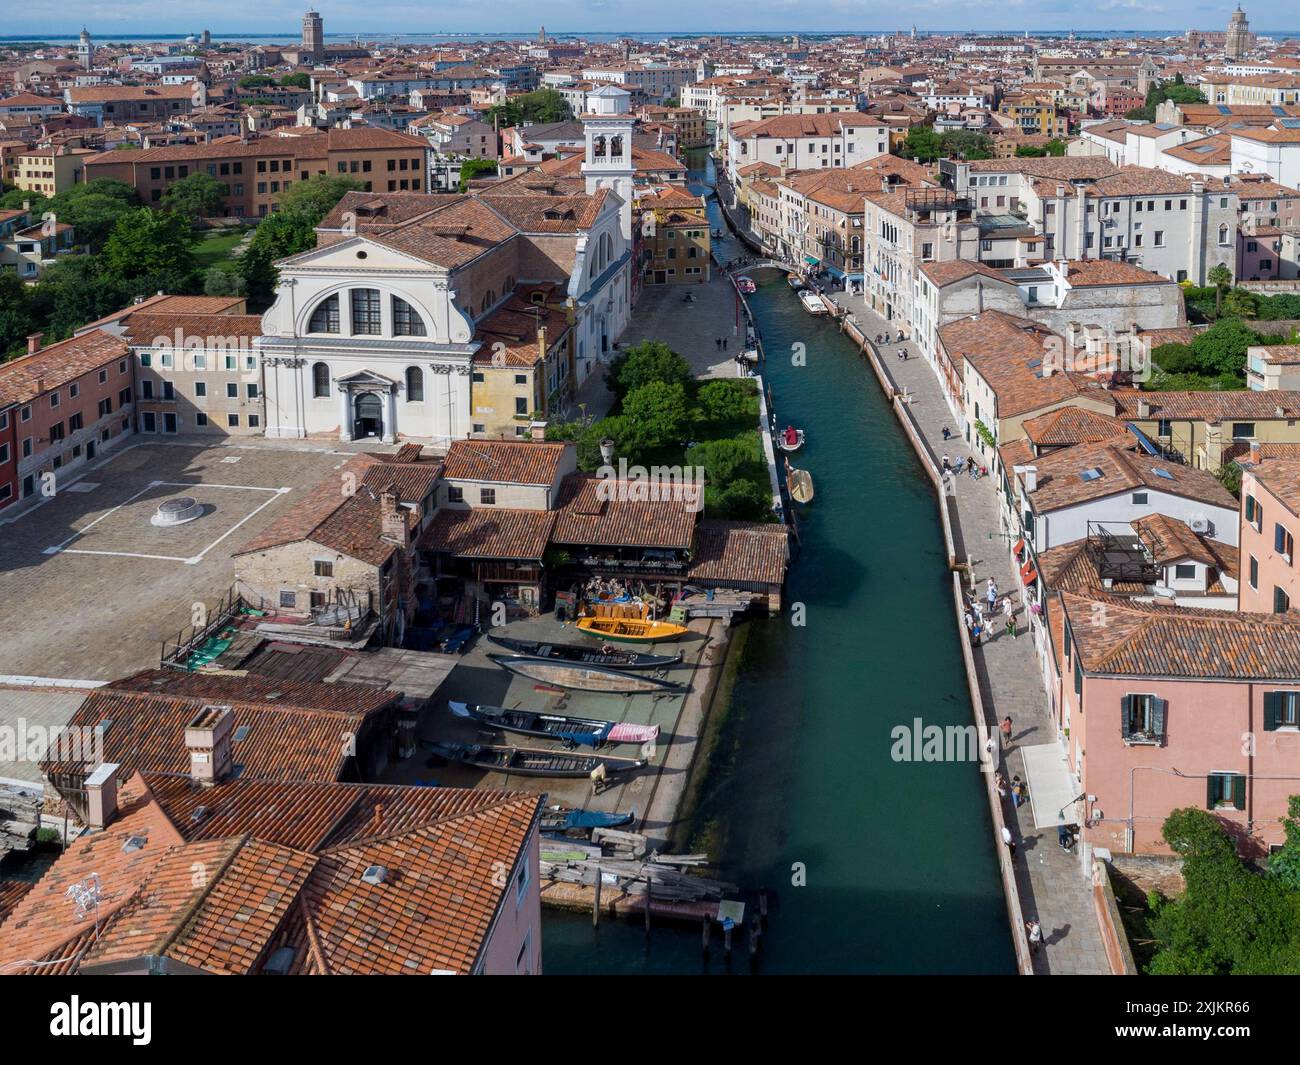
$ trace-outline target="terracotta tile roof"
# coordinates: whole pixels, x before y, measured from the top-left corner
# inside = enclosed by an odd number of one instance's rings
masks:
[[[698,524],[688,579],[780,585],[784,578],[789,551],[788,534],[785,525],[777,523],[764,524],[705,519]]]
[[[1103,156],[1065,156],[1063,157],[1019,158],[980,160],[971,161],[968,165],[971,173],[1017,173],[1040,178],[1066,181],[1073,180],[1096,180],[1116,173],[1118,168]]]
[[[595,475],[571,474],[562,482],[552,541],[559,544],[576,545],[641,547],[684,550],[691,546],[697,517],[685,499],[635,500],[635,490],[620,488],[620,482],[604,481]]]
[[[598,217],[608,196],[608,189],[599,189],[594,194],[542,195],[527,189],[521,189],[523,195],[488,195],[481,198],[513,227],[524,233],[576,233],[590,228]]]
[[[560,442],[458,440],[451,443],[444,461],[443,475],[445,479],[547,486],[554,484],[562,461],[572,445]]]
[[[1145,455],[1135,455],[1109,443],[1082,444],[1038,457],[1034,463],[1037,468],[1037,488],[1026,497],[1034,511],[1041,514],[1139,488],[1145,488],[1236,511],[1237,502],[1212,473]],[[1100,476],[1086,481],[1080,474],[1091,469],[1099,470]],[[1169,476],[1157,474],[1157,469]]]
[[[734,124],[731,128],[731,134],[738,139],[753,137],[797,138],[802,137],[826,137],[848,129],[884,126],[880,119],[855,112],[844,112],[798,115],[780,115],[751,122]]]
[[[1125,166],[1115,173],[1097,180],[1085,190],[1088,194],[1100,197],[1116,197],[1146,195],[1188,194],[1192,192],[1192,179],[1165,170],[1135,166]]]
[[[18,903],[34,886],[33,882],[10,879],[0,879],[0,925]]]
[[[1124,421],[1086,408],[1067,406],[1023,422],[1021,428],[1030,442],[1038,447],[1057,447],[1103,441],[1121,435],[1126,431]]]
[[[1164,391],[1150,392],[1127,389],[1115,389],[1110,393],[1118,408],[1118,416],[1127,419],[1139,418],[1138,403],[1145,401],[1149,412],[1143,419],[1197,420],[1213,424],[1232,420],[1268,420],[1278,418],[1277,408],[1283,408],[1281,417],[1289,420],[1300,416],[1300,391],[1277,390],[1191,391]]]
[[[513,792],[235,780],[200,789],[182,775],[134,775],[121,790],[120,815],[104,830],[79,837],[17,906],[0,931],[0,968],[27,959],[67,958],[60,966],[28,971],[61,972],[154,956],[211,973],[262,973],[276,948],[288,946],[290,957],[276,962],[294,973],[427,974],[435,970],[474,971],[499,908],[513,898],[512,876],[534,834],[543,796]],[[64,891],[97,872],[101,882],[99,911],[77,921]],[[368,884],[361,876],[375,865],[387,871],[382,883]]]
[[[1188,559],[1210,566],[1218,565],[1219,556],[1209,548],[1205,539],[1197,535],[1185,522],[1161,513],[1154,513],[1130,523],[1133,530],[1149,551],[1158,564],[1164,565]]]
[[[571,327],[565,310],[550,306],[540,306],[515,294],[477,325],[476,338],[483,342],[473,357],[477,366],[500,366],[504,357],[504,366],[522,368],[533,367],[545,357],[537,336],[539,329],[545,329],[545,342],[547,350],[561,340]]]
[[[929,262],[921,264],[919,269],[935,286],[941,288],[976,275],[988,278],[1007,285],[1012,284],[1003,272],[982,263],[966,260],[951,260],[942,262]]]
[[[139,313],[198,315],[228,314],[245,305],[245,297],[179,296],[159,293],[98,320],[78,330],[78,334],[87,332],[98,326],[125,320],[129,316]]]
[[[26,403],[46,392],[60,387],[130,354],[128,344],[100,329],[43,348],[36,353],[19,357],[0,364],[0,403]]]
[[[419,542],[420,549],[445,553],[462,558],[539,560],[543,557],[555,520],[554,512],[546,511],[477,508],[462,510],[444,509],[439,511]]]
[[[1166,277],[1129,263],[1105,259],[1068,260],[1066,279],[1072,288],[1102,287],[1136,285],[1168,285],[1176,288],[1176,283]]]
[[[258,315],[208,314],[162,312],[158,313],[150,312],[132,313],[122,321],[123,337],[134,346],[153,346],[160,338],[167,344],[177,346],[178,329],[182,344],[189,338],[202,338],[210,346],[219,347],[231,337],[236,341],[249,340],[262,335],[262,317]]]
[[[1300,673],[1300,615],[1244,613],[1136,603],[1105,596],[1084,596],[1067,591],[1060,594],[1084,669],[1094,674],[1244,681],[1274,680],[1291,685]],[[1092,609],[1100,601],[1106,610]]]
[[[1300,514],[1300,461],[1290,461],[1269,458],[1267,451],[1268,445],[1262,445],[1261,464],[1248,466],[1250,473],[1278,500],[1296,514]]]

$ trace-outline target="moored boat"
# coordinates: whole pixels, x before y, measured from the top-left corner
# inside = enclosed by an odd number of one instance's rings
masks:
[[[805,310],[812,314],[817,315],[826,314],[827,310],[826,305],[818,294],[810,290],[803,290],[798,293],[798,297]]]
[[[805,504],[811,503],[814,497],[813,479],[808,471],[792,467],[787,458],[786,463],[787,481],[788,489],[793,500],[798,503]]]
[[[600,666],[561,662],[528,656],[488,654],[489,660],[511,672],[545,684],[558,687],[615,694],[675,694],[686,692],[687,688],[674,682],[643,674],[622,671]]]
[[[579,778],[586,777],[603,766],[606,775],[631,771],[646,765],[645,760],[565,751],[494,745],[442,743],[434,745],[434,752],[442,757],[484,770],[520,775]]]
[[[528,641],[498,636],[488,633],[487,640],[515,654],[555,660],[603,666],[613,669],[651,669],[664,668],[681,662],[683,655],[654,655],[611,648],[596,648],[575,644],[548,643],[540,641]]]
[[[796,273],[787,274],[787,283],[791,289],[797,292],[803,289],[806,286],[802,279]]]
[[[619,828],[632,823],[635,818],[635,812],[623,813],[598,811],[579,808],[569,808],[557,805],[546,808],[543,812],[540,821],[541,831],[554,833],[602,828]]]
[[[756,285],[752,278],[745,276],[736,277],[736,283],[737,287],[742,293],[751,294],[756,291]]]
[[[578,618],[577,627],[585,634],[619,643],[649,643],[674,641],[688,631],[687,627],[670,622],[645,619],[596,616]]]
[[[802,448],[805,442],[805,431],[789,426],[777,435],[777,446],[783,451],[792,453]]]
[[[566,747],[585,746],[597,749],[609,744],[628,743],[642,744],[657,739],[660,726],[616,722],[554,714],[522,708],[513,709],[451,701],[449,705],[452,715],[472,720],[503,731],[561,741]]]

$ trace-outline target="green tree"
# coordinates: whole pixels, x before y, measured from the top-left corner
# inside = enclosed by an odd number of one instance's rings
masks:
[[[192,247],[196,239],[189,220],[181,215],[155,211],[146,207],[138,207],[123,215],[117,222],[104,246],[102,261],[107,271],[128,280],[145,277],[167,278],[170,282],[169,289],[183,291],[191,285],[195,269]]]
[[[1048,156],[1055,157],[1063,157],[1066,153],[1067,147],[1066,142],[1058,138],[1053,138],[1047,142],[1046,148]]]
[[[1285,841],[1282,847],[1268,858],[1268,874],[1277,877],[1296,889],[1300,891],[1300,796],[1290,796],[1288,802],[1288,816],[1282,819]]]
[[[632,442],[637,449],[637,458],[647,461],[653,457],[652,452],[682,444],[685,435],[688,418],[685,389],[682,383],[656,380],[642,385],[631,391],[623,399],[622,415],[632,426],[633,437]]]
[[[1247,347],[1259,343],[1259,335],[1238,319],[1222,319],[1194,338],[1191,349],[1200,372],[1208,374],[1223,374],[1244,375],[1246,353]]]
[[[266,75],[254,74],[249,74],[239,78],[237,83],[239,88],[246,89],[260,88],[264,87],[273,86],[277,83],[274,78]]]
[[[505,102],[494,106],[487,111],[487,118],[501,127],[522,125],[526,123],[549,123],[565,121],[573,117],[571,108],[557,90],[546,88],[508,98]]]
[[[1257,298],[1253,293],[1241,288],[1233,288],[1223,297],[1222,304],[1224,313],[1230,317],[1241,318],[1253,317],[1258,313]]]
[[[316,175],[304,181],[292,182],[277,198],[278,208],[270,217],[288,212],[301,214],[308,218],[313,228],[331,211],[349,191],[364,191],[364,183],[350,176]]]
[[[0,360],[23,349],[25,338],[35,329],[27,286],[13,270],[0,270]]]
[[[702,420],[719,429],[735,426],[736,430],[755,424],[758,413],[757,384],[753,379],[713,379],[701,385],[696,395],[697,411]]]
[[[214,266],[203,273],[203,294],[209,296],[246,296],[248,289],[247,281],[239,272]]]
[[[192,225],[203,219],[220,215],[228,188],[207,173],[197,172],[175,182],[164,193],[160,202],[164,209],[186,217]]]
[[[1021,145],[1016,147],[1015,154],[1018,157],[1022,157],[1039,158],[1044,157],[1048,154],[1045,147],[1041,147],[1029,145]]]
[[[942,134],[940,138],[941,153],[944,158],[961,158],[969,160],[987,159],[993,157],[993,147],[991,138],[986,135],[967,130],[951,130]]]
[[[294,72],[281,77],[280,84],[283,87],[297,88],[304,89],[310,89],[311,85],[311,80],[310,75],[305,72]]]
[[[941,154],[941,140],[930,126],[910,126],[906,137],[898,152],[900,156],[923,163],[936,161]]]
[[[1215,289],[1215,316],[1218,317],[1221,312],[1223,295],[1228,287],[1232,284],[1233,278],[1231,269],[1226,264],[1216,264],[1207,272],[1207,279]]]
[[[458,187],[461,193],[466,192],[472,179],[483,174],[496,174],[498,165],[494,159],[466,159],[461,164]]]
[[[606,375],[607,387],[619,397],[625,397],[632,391],[646,384],[656,381],[685,385],[692,377],[689,365],[683,358],[662,342],[648,340],[621,351],[609,363]]]
[[[46,210],[53,213],[57,220],[72,225],[78,242],[86,244],[92,252],[100,251],[119,220],[140,206],[141,202],[134,186],[110,179],[97,179],[88,183],[76,185],[57,196],[44,205],[42,213]]]
[[[719,491],[728,484],[738,480],[749,479],[767,481],[767,475],[758,446],[757,430],[749,437],[708,440],[693,444],[686,453],[687,465],[702,467],[707,485]]]

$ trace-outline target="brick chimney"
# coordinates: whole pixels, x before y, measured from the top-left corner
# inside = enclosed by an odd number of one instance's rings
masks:
[[[1140,398],[1137,404],[1137,413],[1139,418],[1144,419],[1150,417],[1150,402],[1144,398]]]
[[[410,546],[410,533],[405,510],[401,505],[400,493],[391,485],[380,493],[381,517],[381,540],[397,544],[405,548]]]
[[[1259,465],[1262,460],[1262,449],[1259,441],[1251,440],[1249,447],[1249,460],[1252,465]]]
[[[43,332],[37,332],[27,336],[27,354],[34,354],[38,352],[42,349],[43,337]]]
[[[117,776],[120,766],[115,763],[100,763],[86,779],[85,784],[87,795],[87,823],[91,829],[103,829],[111,823],[117,812]]]
[[[184,732],[185,743],[190,755],[190,774],[194,782],[205,787],[211,786],[228,776],[232,766],[233,709],[228,705],[205,705],[186,726]]]

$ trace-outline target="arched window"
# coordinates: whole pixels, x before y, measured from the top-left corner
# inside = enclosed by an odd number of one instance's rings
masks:
[[[408,367],[405,377],[407,394],[406,398],[408,402],[422,402],[424,398],[424,376],[422,370],[418,367]]]
[[[1220,246],[1225,246],[1229,244],[1229,226],[1226,224],[1221,224],[1218,233],[1218,242]]]
[[[314,398],[327,398],[330,393],[330,374],[329,367],[323,362],[316,362],[312,368],[313,394]],[[336,301],[338,297],[333,297]]]
[[[422,319],[417,311],[406,301],[394,295],[392,299],[393,331],[395,336],[426,336],[426,330]]]
[[[619,135],[611,137],[610,146],[610,155],[612,159],[621,160],[623,156],[623,138]]]
[[[380,292],[375,289],[359,288],[350,290],[352,335],[380,335],[382,327]]]
[[[308,329],[312,333],[340,333],[339,294],[334,294],[321,301],[312,313]]]
[[[602,252],[601,256],[602,264],[601,262],[602,269],[607,266],[612,258],[612,240],[609,234],[607,233],[602,236],[601,243]]]
[[[603,159],[606,154],[606,141],[604,136],[597,136],[593,142],[593,152],[594,158],[598,158]]]

